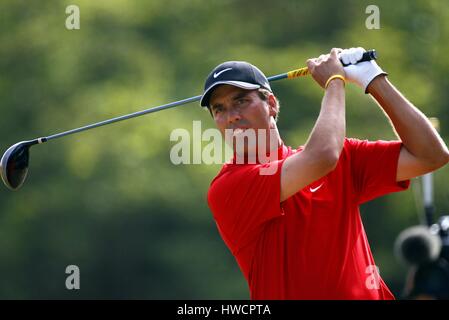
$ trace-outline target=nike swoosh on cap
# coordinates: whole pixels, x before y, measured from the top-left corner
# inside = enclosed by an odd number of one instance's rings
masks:
[[[222,70],[219,72],[214,73],[213,76],[215,78],[216,78],[221,74],[227,71],[232,70],[232,68],[227,68],[223,70]]]

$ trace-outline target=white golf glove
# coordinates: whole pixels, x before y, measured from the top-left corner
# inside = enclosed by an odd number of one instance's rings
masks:
[[[378,65],[375,60],[373,60],[357,63],[357,61],[361,59],[363,54],[366,50],[360,47],[356,48],[345,49],[340,52],[339,57],[344,64],[351,64],[343,68],[345,72],[347,81],[352,82],[359,86],[366,92],[368,86],[373,79],[379,75],[388,75]]]

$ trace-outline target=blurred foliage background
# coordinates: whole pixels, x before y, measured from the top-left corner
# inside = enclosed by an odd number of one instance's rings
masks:
[[[213,67],[226,60],[246,60],[258,66],[269,76],[303,66],[307,58],[326,53],[333,47],[361,46],[378,49],[378,62],[389,74],[390,80],[427,115],[440,118],[442,138],[449,142],[449,58],[449,2],[441,0],[312,1],[270,0],[157,0],[49,1],[1,0],[0,7],[0,147],[2,152],[15,142],[52,134],[201,93],[204,79]],[[192,120],[201,120],[203,130],[214,126],[209,114],[195,103],[56,140],[32,149],[29,176],[21,190],[13,193],[2,186],[0,192],[0,299],[95,298],[114,299],[248,299],[248,287],[233,258],[219,236],[206,202],[207,188],[221,165],[173,165],[170,161],[170,132],[178,127],[192,131]],[[419,223],[422,216],[420,181],[415,179],[410,191],[385,196],[363,206],[361,210],[373,253],[381,275],[399,298],[407,269],[394,258],[393,243],[398,233],[406,227]],[[309,78],[274,83],[273,87],[282,104],[279,125],[281,134],[288,145],[297,146],[304,144],[317,117],[323,91]],[[365,139],[395,139],[390,124],[374,101],[350,84],[347,88],[347,136]],[[435,196],[438,215],[449,212],[448,167],[435,173]],[[65,289],[66,265],[78,265],[81,272],[81,290]],[[80,8],[81,30],[67,30],[65,8],[72,3]],[[366,8],[371,3],[380,8],[380,30],[368,30],[365,26]]]

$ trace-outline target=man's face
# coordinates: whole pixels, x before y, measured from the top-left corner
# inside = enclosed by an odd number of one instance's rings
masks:
[[[260,98],[257,90],[247,90],[229,85],[221,85],[214,90],[210,99],[210,106],[211,112],[218,129],[224,134],[224,129],[235,129],[240,128],[247,129],[251,128],[256,129],[267,129],[273,127],[271,123],[277,111],[275,105],[271,105],[270,100],[264,101]]]
[[[277,113],[277,105],[274,97],[271,93],[266,102],[261,99],[257,90],[247,90],[229,85],[221,85],[214,90],[211,96],[210,103],[210,109],[214,120],[223,137],[225,137],[225,129],[231,129],[234,133],[234,140],[236,135],[241,134],[246,130],[253,129],[257,138],[259,129],[265,129],[268,138],[270,129],[275,129],[276,125],[274,119]],[[248,146],[245,144],[245,154],[248,150]]]

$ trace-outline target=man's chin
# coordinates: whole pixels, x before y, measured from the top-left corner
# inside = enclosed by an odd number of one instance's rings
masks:
[[[237,128],[226,132],[225,140],[229,147],[233,150],[234,154],[242,159],[246,159],[249,161],[254,160],[255,162],[260,151],[263,158],[269,152],[270,148],[270,144],[276,143],[268,139],[259,139],[258,134],[260,134],[259,130],[241,128]]]
[[[258,158],[258,149],[255,145],[251,146],[246,143],[245,144],[244,146],[236,147],[233,148],[234,153],[236,157],[236,158],[240,160],[239,163],[244,163],[242,162],[249,163],[256,163]]]

